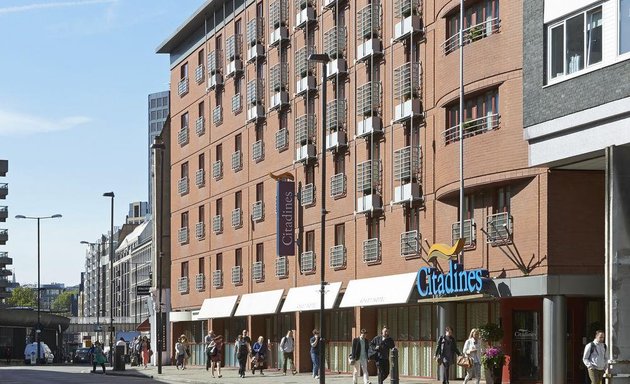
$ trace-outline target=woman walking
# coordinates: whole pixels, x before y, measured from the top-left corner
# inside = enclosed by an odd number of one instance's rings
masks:
[[[267,349],[263,336],[259,336],[257,341],[254,344],[252,348],[253,352],[252,367],[252,374],[255,374],[256,369],[259,369],[261,375],[264,375],[263,370],[264,366],[265,356]]]
[[[467,373],[463,383],[465,384],[474,377],[476,380],[476,384],[480,384],[481,369],[480,350],[479,335],[480,337],[479,329],[473,328],[470,333],[469,337],[464,344],[463,353],[471,359],[473,363],[471,367],[467,369]]]
[[[141,350],[144,368],[147,368],[148,364],[149,364],[151,355],[152,353],[151,349],[150,340],[145,336],[144,336],[141,343]]]
[[[449,374],[451,364],[454,363],[455,355],[459,356],[460,352],[457,348],[455,339],[453,336],[453,332],[451,326],[446,326],[444,334],[438,340],[437,347],[435,353],[435,358],[441,366],[442,374],[442,384],[449,384]]]
[[[182,337],[180,337],[175,345],[176,363],[176,367],[179,371],[180,365],[182,368],[182,370],[185,369],[185,363],[184,365],[185,360],[186,348],[184,343]]]
[[[93,368],[92,373],[95,373],[97,364],[101,366],[104,376],[106,373],[106,366],[105,368],[106,358],[100,344],[97,340],[92,348],[92,364]]]
[[[211,344],[211,372],[213,379],[215,376],[215,367],[217,370],[218,378],[222,378],[221,371],[222,352],[223,344],[223,337],[219,335],[220,336],[215,336]]]
[[[239,335],[235,343],[235,349],[236,357],[239,363],[239,377],[244,378],[245,374],[247,360],[250,350],[250,346],[246,339],[241,335]]]

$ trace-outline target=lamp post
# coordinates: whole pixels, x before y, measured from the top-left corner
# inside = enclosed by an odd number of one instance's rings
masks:
[[[326,129],[327,85],[327,65],[330,61],[329,55],[325,53],[323,54],[310,54],[308,60],[323,64],[322,67],[322,88],[321,95],[322,111],[321,116],[322,120],[321,161],[321,184],[320,188],[321,192],[321,214],[320,271],[320,309],[319,313],[320,319],[320,334],[322,338],[318,344],[319,348],[319,380],[320,384],[325,384],[325,321],[324,317],[325,305],[325,287],[327,284],[325,281],[325,221],[327,212],[326,209],[326,193],[325,189],[326,181]]]
[[[114,327],[113,325],[114,321],[113,306],[114,299],[113,298],[114,294],[113,285],[113,263],[114,255],[113,242],[113,238],[114,204],[114,199],[115,195],[114,192],[105,192],[102,196],[111,198],[111,214],[110,227],[109,250],[109,258],[110,263],[109,268],[110,284],[110,338],[109,342],[110,350],[110,365],[113,366],[112,352],[113,348],[113,331]]]
[[[100,325],[100,296],[101,264],[101,242],[93,243],[86,241],[80,241],[81,244],[89,245],[91,247],[97,247],[98,256],[97,257],[97,290],[96,301],[97,299],[96,308],[96,337],[98,342],[99,337]]]
[[[163,194],[164,174],[164,151],[166,147],[162,141],[157,139],[159,136],[154,139],[154,143],[151,145],[151,149],[155,151],[154,158],[155,160],[159,149],[160,154],[160,174],[159,197],[158,227],[159,231],[157,232],[158,240],[157,244],[158,246],[157,284],[158,296],[158,314],[156,322],[157,335],[156,333],[158,353],[157,356],[158,374],[162,374],[162,368],[163,334],[162,330],[163,326],[162,321],[162,279],[163,247],[162,243],[163,237],[163,202],[164,198]]]
[[[37,220],[37,320],[36,331],[37,353],[37,357],[36,362],[39,363],[41,356],[41,310],[41,271],[40,254],[41,256],[40,247],[40,221],[44,219],[53,219],[60,218],[63,216],[60,214],[55,214],[51,216],[40,217],[34,216],[35,217],[20,215],[16,215],[15,218],[18,219],[28,219]]]

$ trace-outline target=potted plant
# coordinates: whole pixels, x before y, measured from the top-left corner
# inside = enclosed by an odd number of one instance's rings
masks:
[[[480,338],[487,343],[487,347],[482,355],[481,362],[486,374],[486,382],[489,383],[500,384],[502,379],[502,369],[505,362],[505,354],[499,345],[494,345],[503,338],[504,332],[496,323],[487,323],[479,328],[480,334]]]

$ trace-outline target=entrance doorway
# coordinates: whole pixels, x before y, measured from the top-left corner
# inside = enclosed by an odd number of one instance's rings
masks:
[[[540,346],[539,342],[540,334],[540,313],[536,311],[513,311],[513,328],[511,369],[512,373],[512,380],[516,382],[541,380],[540,357]]]

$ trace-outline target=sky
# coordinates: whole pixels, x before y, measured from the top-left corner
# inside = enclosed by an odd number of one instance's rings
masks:
[[[85,267],[86,246],[79,241],[94,242],[110,228],[110,199],[101,195],[112,190],[115,194],[114,226],[123,224],[131,201],[148,201],[147,94],[169,89],[169,55],[155,54],[156,47],[203,4],[205,0],[0,0],[0,134],[0,159],[9,159],[9,172],[0,181],[9,184],[9,195],[0,204],[9,207],[9,219],[0,226],[9,230],[9,241],[0,250],[8,252],[14,263],[10,267],[20,285],[37,283],[37,220],[16,220],[15,215],[42,216],[61,214],[63,218],[40,220],[41,284],[56,282],[70,286],[78,284]]]

